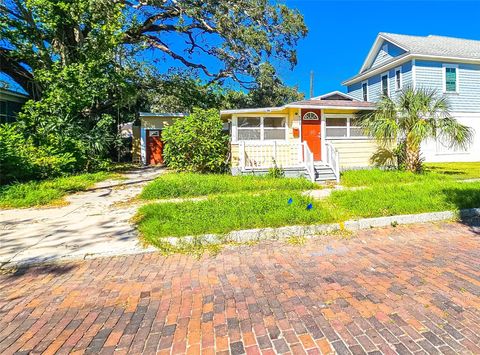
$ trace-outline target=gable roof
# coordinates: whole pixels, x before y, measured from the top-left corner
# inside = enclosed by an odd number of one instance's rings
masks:
[[[339,91],[333,91],[326,94],[321,95],[321,96],[313,97],[309,100],[350,100],[348,101],[356,100],[354,97]]]
[[[459,38],[431,35],[427,36],[417,36],[380,32],[377,37],[358,74],[354,77],[344,82],[347,83],[369,72],[386,66],[391,63],[403,58],[419,57],[423,57],[454,60],[472,62],[470,61],[480,62],[480,40],[463,39]],[[387,41],[404,50],[404,53],[387,61],[380,66],[373,68],[371,66],[377,53],[384,41]]]
[[[384,38],[400,45],[412,54],[421,54],[435,56],[446,56],[462,58],[479,59],[480,57],[480,40],[473,40],[433,35],[425,36],[426,37],[386,33],[380,33]]]

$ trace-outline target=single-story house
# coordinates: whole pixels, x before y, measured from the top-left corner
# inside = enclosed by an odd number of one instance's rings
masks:
[[[369,167],[370,158],[378,146],[373,139],[363,136],[362,130],[355,123],[356,114],[363,111],[371,111],[376,106],[372,103],[358,100],[344,93],[335,91],[324,95],[278,107],[224,110],[219,113],[231,138],[231,169],[233,174],[265,173],[275,165],[281,168],[290,176],[305,176],[313,181],[339,180],[341,170],[345,169]],[[140,117],[140,126],[132,126],[133,136],[133,160],[146,165],[163,163],[163,151],[162,130],[176,120],[185,117],[183,113],[151,113],[141,112]]]
[[[225,110],[220,112],[222,119],[229,122],[231,138],[231,161],[233,174],[261,173],[276,165],[284,169],[287,175],[300,175],[304,174],[312,180],[338,180],[341,169],[362,168],[370,165],[370,158],[377,148],[375,141],[363,135],[362,131],[356,124],[355,118],[357,113],[375,109],[373,103],[358,100],[349,95],[336,91],[306,100],[290,103],[280,107]]]

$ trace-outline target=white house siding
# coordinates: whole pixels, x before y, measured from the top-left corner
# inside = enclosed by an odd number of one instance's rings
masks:
[[[480,161],[480,113],[460,112],[453,112],[452,115],[461,123],[470,127],[474,130],[474,137],[472,145],[465,151],[461,151],[453,149],[446,149],[433,140],[423,143],[421,149],[422,155],[426,162],[471,162]]]

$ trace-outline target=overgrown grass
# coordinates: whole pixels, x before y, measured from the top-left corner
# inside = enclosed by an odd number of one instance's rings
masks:
[[[276,227],[288,225],[323,223],[334,219],[331,212],[323,208],[321,203],[304,196],[297,192],[274,191],[257,194],[239,194],[220,196],[214,196],[202,201],[174,203],[157,203],[144,206],[140,209],[137,217],[139,230],[146,241],[155,244],[158,239],[167,236],[175,236],[198,235],[208,233],[222,234],[235,230],[268,227]],[[313,204],[312,210],[306,210],[309,203]],[[291,197],[293,201],[290,205],[288,202]]]
[[[115,177],[119,175],[108,172],[99,172],[97,173],[90,173],[70,176],[41,181],[33,181],[25,183],[17,183],[0,187],[0,208],[19,208],[30,207],[61,203],[63,197],[67,194],[85,190],[98,182]]]
[[[162,175],[145,187],[140,196],[140,198],[148,200],[168,198],[191,197],[225,193],[247,192],[271,190],[287,190],[291,191],[304,190],[315,188],[320,188],[320,186],[311,182],[306,179],[294,178],[273,178],[262,176],[240,176],[186,173],[170,173]]]
[[[207,196],[206,200],[162,203],[152,203],[142,207],[136,217],[140,233],[146,242],[167,250],[164,237],[181,237],[189,235],[216,234],[224,234],[232,231],[244,229],[340,222],[352,219],[450,210],[454,211],[465,208],[480,207],[480,182],[462,182],[457,180],[480,178],[479,163],[449,163],[447,164],[428,164],[425,173],[421,174],[393,171],[384,171],[377,169],[344,172],[342,183],[348,186],[360,186],[364,188],[353,190],[336,190],[325,200],[313,200],[309,197],[302,195],[301,191],[319,187],[306,180],[300,179],[275,179],[263,177],[247,176],[180,174],[168,174],[157,179],[147,187],[142,195],[143,199],[155,199],[179,197]],[[306,208],[309,203],[313,204],[312,211]],[[293,198],[293,204],[288,203],[289,198]]]
[[[386,216],[452,210],[457,210],[467,208],[480,207],[480,182],[463,182],[432,180],[406,184],[387,184],[350,191],[335,191],[325,202],[331,209],[336,210],[341,219],[345,220],[353,218]]]
[[[477,178],[480,178],[480,163],[433,163],[429,164],[425,164],[425,171],[419,174],[415,174],[410,172],[393,170],[389,171],[378,169],[354,170],[345,171],[342,175],[341,181],[342,185],[350,187],[359,186],[374,186],[388,184],[396,184],[430,182],[439,180],[444,181],[448,181]]]
[[[424,164],[428,172],[440,174],[444,176],[448,176],[454,179],[471,179],[480,178],[480,162],[456,162],[454,163],[432,163]]]

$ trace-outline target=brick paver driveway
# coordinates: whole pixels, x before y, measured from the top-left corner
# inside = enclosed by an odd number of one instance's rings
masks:
[[[216,352],[238,354],[307,353],[438,353],[480,353],[480,233],[472,227],[453,223],[443,223],[371,230],[362,232],[350,239],[335,237],[315,239],[302,246],[295,246],[277,242],[228,249],[215,256],[196,257],[181,255],[165,257],[155,254],[105,258],[48,267],[39,267],[0,276],[0,354],[17,352],[52,353],[84,352],[89,353],[212,353]]]

